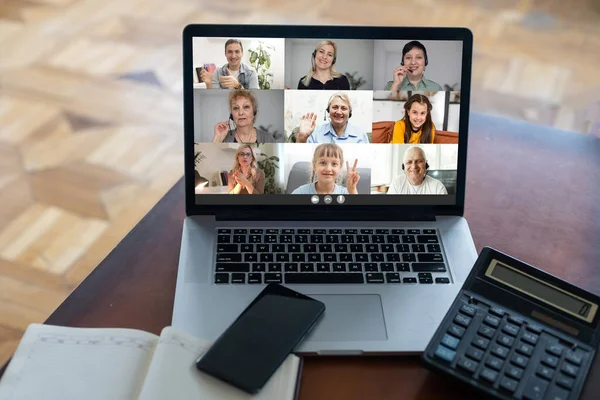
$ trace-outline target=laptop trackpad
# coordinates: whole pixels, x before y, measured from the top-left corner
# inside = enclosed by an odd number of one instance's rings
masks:
[[[346,341],[387,340],[381,300],[380,295],[334,295],[306,294],[325,303],[326,309],[322,318],[308,335],[305,340],[318,341]]]

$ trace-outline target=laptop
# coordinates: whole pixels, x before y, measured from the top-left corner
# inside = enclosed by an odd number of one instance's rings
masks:
[[[268,283],[276,282],[325,302],[325,315],[296,349],[299,354],[338,355],[422,353],[464,282],[478,255],[464,214],[464,208],[473,36],[466,28],[256,25],[190,25],[183,30],[183,67],[186,216],[183,229],[172,324],[202,338],[216,339]]]

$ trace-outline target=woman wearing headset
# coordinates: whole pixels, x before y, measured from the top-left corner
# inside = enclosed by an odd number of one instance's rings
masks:
[[[319,42],[312,54],[311,61],[311,68],[306,76],[302,77],[298,84],[298,89],[308,89],[339,90],[350,90],[350,84],[348,78],[344,75],[336,71],[334,66],[337,58],[337,47],[334,41],[328,40],[324,40]]]
[[[411,41],[405,45],[402,51],[402,58],[401,65],[396,68],[393,73],[393,80],[387,82],[385,90],[398,91],[443,91],[442,87],[437,83],[424,77],[425,68],[428,64],[427,52],[425,46],[421,43],[417,41]]]
[[[231,142],[236,143],[271,143],[276,141],[272,134],[264,130],[258,129],[254,126],[258,109],[257,99],[251,91],[243,88],[231,91],[229,95],[229,99],[230,119],[226,121],[219,122],[215,125],[214,130],[213,143]],[[234,122],[236,128],[230,129],[230,120]]]

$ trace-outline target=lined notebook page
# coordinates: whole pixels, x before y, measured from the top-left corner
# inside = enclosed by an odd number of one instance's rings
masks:
[[[33,399],[42,399],[131,400],[136,398],[143,383],[158,340],[156,335],[137,330],[121,329],[69,328],[36,324],[31,324],[26,331],[4,375],[0,381],[0,400]]]
[[[190,335],[171,327],[163,329],[140,396],[140,400],[189,399],[218,400],[240,400],[244,399],[269,400],[294,400],[300,358],[291,354],[270,379],[260,392],[254,396],[219,380],[196,369],[195,360],[211,346],[208,341],[197,339]]]

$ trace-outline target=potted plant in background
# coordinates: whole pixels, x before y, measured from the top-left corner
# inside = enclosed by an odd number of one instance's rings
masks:
[[[263,153],[263,159],[257,161],[259,168],[264,172],[265,176],[265,181],[264,194],[282,194],[283,190],[275,180],[276,169],[278,169],[279,157],[275,156],[269,156]]]
[[[273,46],[266,44],[259,40],[259,45],[255,48],[249,49],[250,57],[250,63],[257,73],[259,84],[259,88],[264,90],[266,89],[270,89],[272,84],[273,74],[269,70],[271,63],[271,55],[269,51],[273,51],[274,50]]]
[[[355,76],[359,73],[356,71],[353,73],[345,72],[345,74],[349,81],[351,90],[356,90],[361,86],[365,84],[367,82],[360,76]]]

